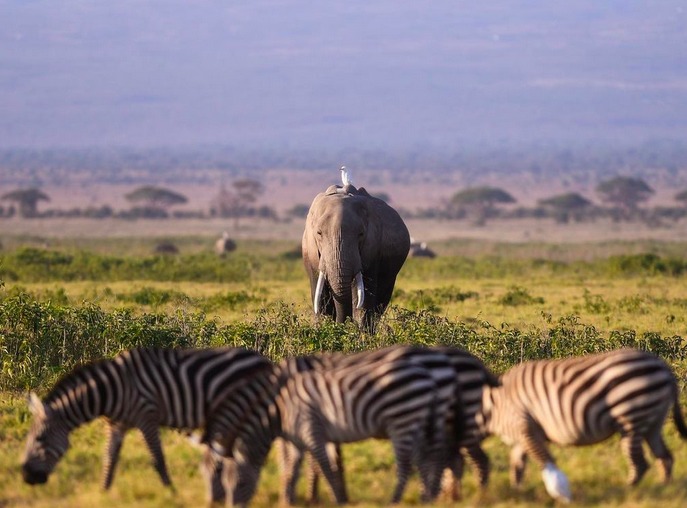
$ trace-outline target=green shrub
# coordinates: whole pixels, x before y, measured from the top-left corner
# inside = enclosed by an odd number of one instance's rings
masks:
[[[533,304],[543,304],[545,300],[541,297],[532,297],[525,288],[518,286],[512,286],[502,297],[498,299],[498,303],[502,305],[515,306]]]
[[[19,293],[0,300],[0,390],[45,389],[60,376],[78,364],[113,355],[132,347],[204,347],[226,345],[252,348],[275,360],[288,356],[325,351],[352,352],[394,344],[451,345],[463,347],[484,360],[494,371],[501,372],[521,361],[546,358],[558,358],[606,351],[622,347],[636,347],[659,354],[671,363],[682,376],[687,372],[687,346],[681,337],[663,337],[654,331],[638,335],[633,331],[611,331],[607,336],[592,326],[581,323],[576,316],[566,316],[559,319],[548,318],[546,328],[531,327],[521,330],[504,323],[498,326],[483,322],[472,325],[438,316],[427,310],[413,310],[392,306],[381,319],[375,336],[364,333],[351,321],[339,325],[328,318],[313,319],[310,314],[299,314],[289,305],[277,303],[265,307],[249,321],[221,324],[202,313],[176,312],[172,314],[152,313],[137,314],[130,310],[104,311],[92,303],[73,307],[49,302],[39,302],[26,293]]]

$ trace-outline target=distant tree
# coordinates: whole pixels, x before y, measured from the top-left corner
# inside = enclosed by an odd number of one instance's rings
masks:
[[[643,180],[636,178],[619,176],[609,180],[603,181],[597,186],[596,190],[601,196],[604,201],[611,204],[619,207],[627,211],[634,210],[638,207],[638,204],[648,199],[655,191]]]
[[[264,192],[264,187],[262,183],[256,180],[246,178],[237,180],[232,183],[232,189],[228,190],[224,185],[221,186],[218,195],[211,200],[210,207],[210,213],[214,216],[234,218],[234,227],[238,228],[239,222],[239,218],[243,216],[251,215],[251,205],[255,203],[260,195]]]
[[[580,212],[589,207],[591,202],[579,194],[573,192],[555,196],[545,199],[539,201],[540,206],[548,208],[552,210],[556,221],[561,222],[568,222],[571,216],[579,218]]]
[[[142,186],[125,195],[125,198],[132,203],[141,203],[145,206],[158,209],[166,209],[172,206],[185,203],[189,200],[183,195],[164,188],[152,186]]]
[[[685,190],[675,195],[674,199],[679,202],[681,202],[683,206],[687,206],[687,190]]]
[[[310,205],[301,203],[295,205],[286,211],[286,215],[293,218],[306,218],[309,211]]]
[[[2,196],[3,200],[13,201],[17,203],[19,207],[19,212],[22,217],[35,217],[37,214],[37,206],[39,201],[50,201],[50,198],[43,192],[36,188],[30,188],[28,189],[17,189]]]
[[[485,186],[465,189],[454,194],[450,201],[450,207],[464,210],[474,216],[477,225],[484,225],[488,216],[495,208],[499,204],[504,204],[515,203],[516,201],[511,195],[502,189]]]

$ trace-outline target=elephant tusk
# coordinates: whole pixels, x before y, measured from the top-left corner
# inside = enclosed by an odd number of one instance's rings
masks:
[[[322,295],[325,279],[324,273],[320,270],[317,282],[315,291],[313,304],[314,308],[314,313],[319,315],[320,309],[320,303]]]
[[[364,302],[364,286],[362,272],[358,272],[355,277],[356,284],[357,290],[357,302],[356,309],[362,309]]]

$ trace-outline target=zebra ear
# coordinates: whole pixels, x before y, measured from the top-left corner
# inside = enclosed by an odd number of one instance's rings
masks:
[[[34,416],[39,417],[44,417],[46,412],[45,407],[43,403],[39,397],[34,392],[30,392],[28,398],[28,406],[30,411]]]

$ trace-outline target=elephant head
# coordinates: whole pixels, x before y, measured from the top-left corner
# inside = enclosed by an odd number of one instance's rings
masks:
[[[384,311],[389,302],[397,274],[408,255],[410,240],[407,228],[396,211],[381,200],[370,196],[363,188],[357,189],[350,184],[343,187],[333,186],[316,196],[308,212],[302,245],[304,264],[310,279],[312,300],[315,313],[330,315],[339,323],[356,314],[366,325],[370,326],[374,317]]]

